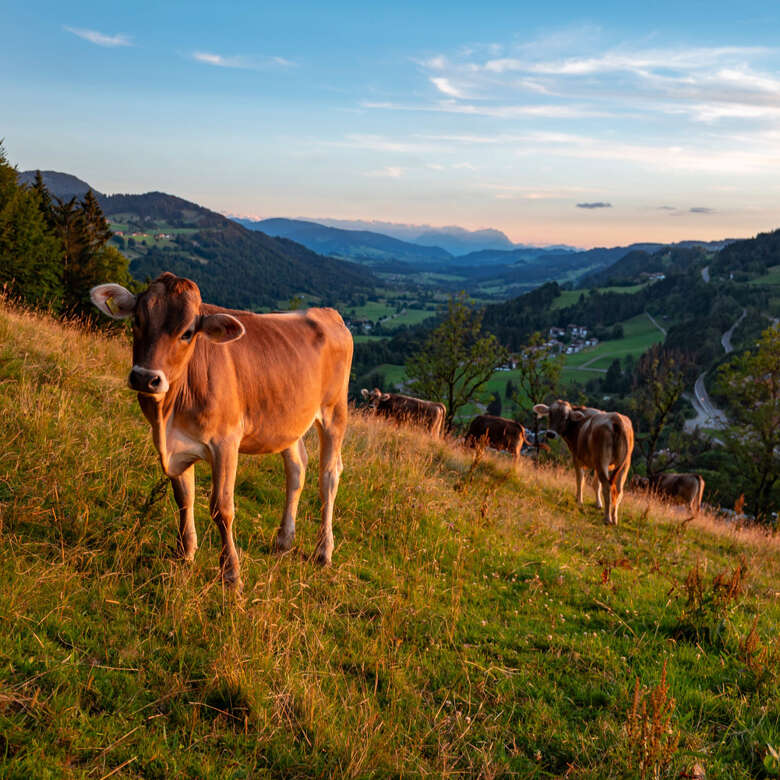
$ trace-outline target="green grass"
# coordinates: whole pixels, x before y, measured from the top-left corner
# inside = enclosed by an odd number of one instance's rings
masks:
[[[772,286],[780,285],[780,265],[775,265],[769,269],[769,271],[764,275],[753,279],[748,282],[748,284],[755,285],[774,285]]]
[[[336,506],[334,566],[320,571],[305,558],[314,546],[318,508],[316,437],[308,436],[311,461],[298,519],[298,548],[281,558],[268,551],[284,503],[281,459],[241,458],[236,486],[236,530],[245,586],[243,597],[224,592],[218,580],[218,535],[208,522],[207,470],[199,468],[196,513],[201,549],[189,567],[171,559],[177,517],[170,493],[164,493],[148,428],[123,380],[131,360],[129,345],[0,306],[0,646],[0,774],[4,777],[222,777],[401,776],[639,777],[642,746],[629,727],[636,680],[642,694],[660,683],[664,663],[674,708],[661,742],[679,741],[645,768],[647,776],[678,777],[699,762],[710,778],[762,777],[767,744],[780,746],[780,691],[777,674],[780,562],[777,539],[726,529],[705,515],[687,524],[683,515],[640,497],[626,496],[618,528],[604,527],[589,495],[583,508],[575,505],[570,471],[522,463],[515,474],[499,456],[475,462],[453,445],[354,415],[344,449],[345,470]],[[711,615],[687,610],[684,581],[698,563],[708,595],[716,572],[732,571],[744,557],[748,568],[745,590]],[[745,641],[756,618],[757,648]]]
[[[579,289],[577,290],[563,290],[560,296],[554,299],[551,305],[551,310],[559,309],[567,307],[577,303],[582,293],[587,297],[592,290],[590,289]],[[648,283],[644,283],[628,286],[614,286],[599,288],[595,288],[598,292],[607,293],[605,292],[626,293],[624,294],[634,293],[644,288]]]
[[[565,367],[570,369],[587,364],[589,368],[599,368],[606,369],[611,361],[616,357],[622,359],[629,355],[638,356],[655,343],[663,341],[664,337],[660,330],[652,323],[646,314],[642,314],[623,322],[624,338],[620,339],[602,341],[597,346],[566,357]],[[571,372],[572,377],[578,373],[582,374],[582,378],[586,380],[593,377],[595,372],[584,370],[579,372]]]

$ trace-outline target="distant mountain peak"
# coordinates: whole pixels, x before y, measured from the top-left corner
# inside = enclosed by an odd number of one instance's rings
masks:
[[[44,185],[51,194],[63,200],[68,200],[73,197],[81,198],[91,189],[97,196],[102,195],[86,182],[75,176],[67,173],[49,170],[41,170]],[[37,171],[32,169],[18,174],[18,180],[20,184],[30,185],[34,183]]]

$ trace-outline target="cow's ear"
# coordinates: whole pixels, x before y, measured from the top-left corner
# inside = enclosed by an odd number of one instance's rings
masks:
[[[369,392],[366,388],[362,388],[360,392],[363,399],[365,400],[369,398]]]
[[[388,401],[390,398],[390,394],[386,393],[382,393],[380,397],[382,401]]]
[[[215,343],[225,344],[236,340],[242,337],[245,333],[245,327],[237,318],[231,315],[223,313],[204,316],[201,320],[199,330],[202,334]]]
[[[538,417],[543,417],[548,415],[550,410],[548,405],[544,404],[537,404],[533,406],[533,410]]]
[[[569,419],[578,422],[583,420],[587,417],[583,412],[574,410],[569,413]]]
[[[124,319],[129,317],[133,314],[136,303],[136,296],[121,285],[111,283],[95,286],[90,291],[90,298],[93,304],[105,314],[114,319]]]

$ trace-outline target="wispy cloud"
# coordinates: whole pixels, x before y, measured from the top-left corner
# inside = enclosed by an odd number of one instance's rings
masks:
[[[459,98],[464,96],[463,90],[453,86],[447,78],[441,77],[432,77],[430,80],[439,91],[451,97]]]
[[[421,110],[435,110],[510,118],[521,116],[573,117],[615,115],[687,114],[694,121],[711,123],[734,119],[777,120],[780,116],[780,79],[776,71],[761,66],[778,51],[764,47],[735,46],[603,47],[599,51],[568,55],[576,46],[592,49],[599,36],[591,30],[587,35],[563,37],[570,42],[568,47],[559,46],[554,37],[546,48],[533,41],[503,47],[495,45],[466,48],[450,54],[440,54],[416,61],[419,68],[437,90],[451,99],[434,106],[417,106]],[[556,57],[556,47],[568,54]]]
[[[693,207],[689,209],[689,213],[696,214],[710,214],[714,213],[714,209],[706,207]]]
[[[576,204],[577,208],[591,210],[608,208],[612,208],[612,204],[608,202],[597,201],[595,202],[582,202]]]
[[[295,66],[294,62],[285,58],[276,56],[261,58],[249,57],[241,55],[227,56],[212,52],[196,51],[190,56],[196,61],[203,64],[224,68],[255,70],[260,70],[272,67],[280,67],[285,68]]]
[[[383,168],[367,172],[366,175],[369,176],[387,178],[400,178],[403,174],[403,169],[398,166],[385,166]]]
[[[63,26],[65,30],[81,38],[99,46],[110,48],[132,46],[133,44],[129,36],[120,33],[112,35],[108,35],[95,30]]]

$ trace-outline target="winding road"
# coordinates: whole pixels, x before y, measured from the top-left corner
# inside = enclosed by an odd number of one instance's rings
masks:
[[[686,420],[684,428],[688,433],[692,432],[697,428],[723,429],[728,425],[728,419],[724,413],[713,404],[707,392],[704,382],[706,372],[702,372],[697,378],[695,382],[693,395],[687,393],[684,395],[692,404],[697,414],[695,418]],[[726,354],[732,353],[733,349],[731,339],[736,328],[747,314],[744,308],[741,315],[727,331],[722,334],[721,343]],[[709,274],[705,277],[705,272],[708,268],[702,269],[702,275],[705,281],[709,281]],[[713,440],[719,442],[718,438]]]

